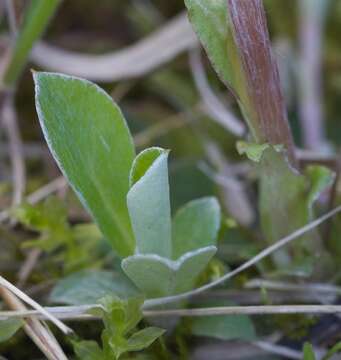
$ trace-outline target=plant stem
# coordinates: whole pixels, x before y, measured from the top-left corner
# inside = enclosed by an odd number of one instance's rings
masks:
[[[6,289],[17,296],[20,299],[37,310],[39,312],[43,314],[48,319],[54,323],[63,333],[68,334],[69,334],[73,332],[70,328],[66,326],[52,315],[45,310],[45,309],[32,299],[23,292],[1,276],[0,277],[0,286]]]
[[[45,324],[41,322],[35,317],[30,317],[25,320],[23,327],[26,333],[49,360],[67,360],[67,358],[59,344],[53,335]],[[22,302],[14,295],[4,287],[0,288],[0,293],[6,304],[11,308],[16,310],[12,312],[21,312],[28,311]]]
[[[234,0],[227,0],[230,29],[232,33],[234,50],[237,54],[232,63],[232,70],[237,71],[232,85],[235,89],[243,111],[255,141],[259,143],[269,143],[275,145],[281,144],[286,149],[291,165],[297,168],[297,163],[294,151],[293,141],[287,117],[283,96],[280,85],[279,72],[271,47],[264,8],[261,0],[250,0],[246,1]]]

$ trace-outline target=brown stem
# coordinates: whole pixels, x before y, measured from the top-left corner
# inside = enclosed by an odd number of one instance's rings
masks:
[[[227,0],[230,27],[239,57],[242,69],[243,76],[246,83],[245,90],[246,94],[239,94],[241,103],[246,98],[248,121],[253,132],[256,142],[267,142],[275,145],[282,144],[287,151],[292,166],[297,167],[297,162],[295,157],[293,141],[287,117],[283,95],[281,89],[278,68],[272,53],[264,8],[261,0]]]

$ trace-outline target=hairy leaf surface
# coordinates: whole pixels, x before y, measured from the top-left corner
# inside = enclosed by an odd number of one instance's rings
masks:
[[[130,216],[137,244],[137,253],[142,254],[155,254],[169,258],[171,257],[171,221],[169,191],[168,170],[167,162],[168,156],[168,151],[158,148],[151,148],[144,151],[137,156],[134,162],[130,176],[131,187],[127,196],[127,202]]]
[[[194,284],[195,279],[206,266],[217,250],[215,246],[208,247],[199,249],[195,251],[187,253],[175,261],[170,260],[156,255],[135,255],[127,258],[122,261],[122,268],[128,276],[136,285],[139,289],[145,293],[148,298],[164,296],[183,292],[189,290]]]
[[[194,200],[188,203],[177,212],[173,220],[172,226],[173,244],[173,254],[172,258],[175,260],[187,252],[196,250],[199,248],[210,246],[215,246],[220,225],[220,207],[218,201],[213,197],[205,197],[205,198]]]
[[[126,203],[126,197],[129,187],[129,174],[135,153],[130,133],[121,111],[108,95],[96,85],[85,80],[64,75],[51,73],[34,73],[36,96],[36,108],[42,128],[50,149],[63,173],[67,178],[83,203],[91,213],[105,236],[121,256],[128,256],[134,252],[135,246]]]
[[[50,295],[50,301],[56,303],[75,305],[82,305],[96,303],[105,296],[113,295],[118,296],[123,298],[127,298],[138,294],[138,291],[132,282],[122,273],[114,273],[106,271],[93,271],[87,270],[74,273],[71,275],[58,281]]]

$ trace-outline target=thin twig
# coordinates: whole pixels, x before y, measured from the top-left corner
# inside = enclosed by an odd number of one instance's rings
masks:
[[[269,255],[306,233],[312,230],[341,211],[341,206],[339,206],[317,219],[304,226],[285,237],[281,239],[272,245],[266,248],[257,255],[240,266],[232,271],[228,273],[216,280],[203,286],[188,292],[178,295],[161,298],[147,300],[144,304],[144,307],[147,308],[160,305],[172,303],[187,299],[193,296],[201,293],[212,288],[221,284],[235,276],[245,270],[251,267]]]
[[[18,274],[18,279],[17,287],[23,287],[23,286],[30,275],[36,264],[39,258],[42,253],[42,249],[38,248],[35,248],[30,251],[27,256],[26,259],[23,264],[20,268],[20,270]]]
[[[299,351],[293,350],[284,346],[279,345],[270,343],[271,342],[263,341],[252,341],[251,344],[269,353],[275,354],[278,355],[283,356],[288,359],[294,359],[301,360],[302,358],[302,353]]]
[[[258,305],[256,306],[238,306],[218,307],[202,308],[180,309],[156,310],[144,310],[142,314],[146,317],[175,317],[173,316],[190,317],[217,316],[226,315],[256,315],[287,314],[341,314],[341,305]],[[90,309],[101,308],[97,303],[92,305],[55,307],[48,307],[44,308],[45,312],[52,314],[54,318],[65,320],[99,320],[99,316],[88,313]],[[25,318],[33,316],[45,320],[51,320],[44,314],[36,310],[26,310],[22,311],[0,311],[0,320],[12,318]]]
[[[33,49],[31,55],[31,59],[38,65],[46,69],[82,77],[95,81],[114,81],[142,76],[163,64],[169,61],[179,54],[197,45],[198,41],[194,33],[185,13],[181,13],[152,34],[133,45],[120,50],[102,55],[81,54],[60,49],[40,42]]]
[[[206,76],[204,67],[201,58],[200,51],[197,47],[190,52],[190,67],[194,81],[204,104],[204,109],[206,113],[210,117],[234,135],[238,137],[242,137],[245,134],[246,128],[242,122],[234,116],[234,114],[226,108],[215,94],[209,85],[208,80]]]
[[[223,307],[201,308],[188,309],[156,310],[145,310],[143,314],[147,317],[166,317],[171,316],[194,317],[226,315],[239,315],[243,314],[248,315],[283,314],[332,314],[341,313],[341,305],[264,305],[266,306],[261,305],[257,306],[239,306]]]
[[[42,200],[53,193],[62,189],[66,187],[67,183],[66,179],[62,176],[60,176],[49,183],[40,188],[28,196],[27,195],[26,201],[31,204],[35,204]]]
[[[323,293],[332,294],[340,296],[341,294],[341,287],[336,286],[328,284],[321,284],[317,283],[311,284],[295,284],[282,282],[272,281],[260,279],[253,279],[245,284],[245,288],[251,289],[256,288],[265,288],[273,290],[282,291],[300,291],[318,293],[322,294]]]
[[[224,204],[233,218],[240,224],[246,226],[250,226],[255,218],[255,214],[246,190],[245,186],[239,178],[233,173],[231,164],[227,160],[219,147],[214,143],[207,142],[205,145],[205,152],[209,160],[217,170],[217,173],[205,163],[199,163],[199,169],[201,170],[210,178],[220,186],[222,190],[222,199]]]
[[[324,153],[320,151],[313,151],[306,149],[299,149],[297,147],[295,151],[301,168],[305,168],[308,165],[315,164],[322,165],[329,168],[337,173],[339,172],[340,165],[339,164],[339,156],[334,153]],[[335,183],[335,178],[334,183]]]
[[[240,290],[224,289],[210,291],[198,295],[191,299],[191,302],[200,304],[204,301],[213,299],[215,300],[219,299],[223,300],[228,299],[237,305],[264,305],[264,298],[258,288],[254,289],[244,289]],[[292,304],[296,303],[301,304],[331,304],[335,303],[336,295],[332,293],[318,293],[319,299],[314,296],[313,297],[311,292],[303,291],[284,291],[273,289],[267,289],[267,298],[272,305],[279,305],[285,303]],[[325,302],[320,301],[322,297]]]
[[[14,39],[16,37],[17,33],[17,22],[15,9],[13,0],[5,0],[5,4],[8,22],[11,33]]]
[[[26,176],[25,163],[23,153],[23,147],[19,129],[17,122],[17,118],[13,103],[14,99],[12,94],[9,94],[4,101],[2,110],[3,122],[8,138],[9,142],[10,155],[12,166],[14,190],[13,189],[12,205],[14,206],[20,204],[25,190],[26,182]]]
[[[192,117],[186,117],[186,112],[181,112],[174,115],[170,116],[163,121],[151,126],[145,130],[141,131],[134,136],[134,142],[137,147],[141,147],[145,146],[151,142],[154,138],[159,137],[166,134],[171,131],[182,127],[192,122]],[[195,111],[201,104],[194,106],[193,111]]]
[[[322,36],[325,20],[326,12],[329,0],[320,0],[316,1],[306,0],[301,0],[298,2],[300,10],[300,42],[301,48],[299,73],[300,85],[300,116],[304,146],[309,149],[319,149],[326,145],[326,136],[323,121],[322,96],[321,92],[322,56]]]
[[[0,277],[0,286],[4,287],[5,288],[14,294],[23,301],[41,313],[48,319],[56,325],[63,333],[68,334],[73,332],[72,329],[63,324],[63,323],[56,318],[47,311],[40,305],[35,301],[28,296],[23,292],[1,276]]]
[[[51,190],[56,190],[57,191],[66,189],[66,180],[62,177],[56,179],[52,182],[46,185],[27,197],[27,201],[32,204],[37,202],[42,199],[51,194]],[[19,280],[17,286],[22,287],[26,281],[36,264],[39,258],[42,253],[42,249],[32,249],[29,253],[25,261],[20,269],[18,276]]]
[[[27,334],[44,354],[50,360],[67,360],[67,358],[54,336],[49,330],[46,324],[39,321],[34,315],[24,320],[24,329]],[[19,311],[28,311],[24,305],[20,300],[7,289],[2,287],[0,291],[2,297],[8,306],[12,309]]]

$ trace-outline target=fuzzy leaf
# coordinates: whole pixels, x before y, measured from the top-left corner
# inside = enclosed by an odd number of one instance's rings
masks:
[[[135,245],[126,204],[126,197],[129,186],[129,173],[135,153],[131,136],[128,127],[120,110],[108,95],[100,88],[94,84],[84,80],[64,75],[51,73],[34,73],[36,96],[36,107],[41,126],[50,149],[63,173],[67,178],[82,202],[89,210],[105,236],[121,256],[126,256],[134,253]]]
[[[133,162],[132,167],[130,173],[129,182],[131,187],[139,180],[142,178],[154,162],[158,157],[167,152],[164,149],[156,147],[148,148],[137,155]]]
[[[122,267],[127,275],[146,296],[150,298],[155,297],[159,297],[183,292],[190,289],[193,285],[197,276],[201,273],[215,253],[216,247],[211,246],[199,249],[195,251],[186,253],[176,261],[171,260],[152,254],[146,255],[138,254],[127,258],[122,261]]]
[[[0,343],[6,341],[12,337],[22,326],[24,324],[22,319],[14,318],[6,320],[1,320],[0,323]]]
[[[207,197],[195,200],[188,203],[178,211],[174,217],[172,225],[173,247],[173,254],[172,258],[175,260],[187,252],[193,251],[199,248],[215,245],[220,225],[220,207],[218,201],[213,197]]]
[[[112,295],[120,296],[124,298],[138,294],[138,291],[128,278],[123,274],[104,271],[91,271],[87,270],[85,271],[77,272],[63,279],[59,280],[53,289],[50,295],[50,302],[74,305],[79,305],[96,303],[105,296]]]
[[[140,254],[155,254],[169,258],[171,257],[171,221],[169,192],[168,169],[167,163],[168,151],[158,148],[152,148],[144,151],[137,156],[133,164],[130,177],[132,186],[127,195],[127,202],[130,216],[137,244],[136,252]]]

